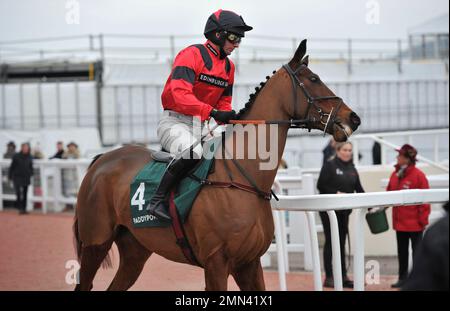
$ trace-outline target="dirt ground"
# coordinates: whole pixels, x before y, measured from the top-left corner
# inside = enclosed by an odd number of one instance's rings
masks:
[[[15,290],[62,291],[73,290],[74,285],[66,283],[66,274],[70,271],[66,267],[67,262],[76,259],[73,245],[72,224],[74,215],[66,214],[55,214],[43,215],[39,213],[19,216],[15,210],[0,211],[0,290],[4,291]],[[135,284],[130,290],[178,291],[204,290],[203,270],[189,265],[175,263],[153,254],[145,266],[143,272]],[[297,291],[308,291],[313,290],[313,274],[308,272],[292,272],[287,275],[288,290]],[[118,253],[114,246],[112,257],[114,265],[113,269],[100,269],[94,281],[93,290],[103,290],[107,288],[113,277],[118,266]],[[279,290],[278,277],[277,271],[264,271],[266,286],[268,290]],[[390,284],[395,281],[395,276],[382,276],[380,284],[367,286],[366,290],[390,290]],[[232,278],[229,278],[229,290],[239,290]]]

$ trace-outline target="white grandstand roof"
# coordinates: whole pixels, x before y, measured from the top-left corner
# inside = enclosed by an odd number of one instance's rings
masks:
[[[424,22],[420,24],[409,29],[409,34],[411,35],[434,34],[449,34],[449,13],[448,13],[441,15],[430,20]]]

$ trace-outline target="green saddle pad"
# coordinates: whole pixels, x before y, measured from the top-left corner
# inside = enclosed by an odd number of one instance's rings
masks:
[[[130,186],[130,196],[131,218],[133,226],[138,228],[149,227],[166,227],[171,225],[171,222],[161,219],[149,214],[148,210],[146,210],[148,204],[156,191],[168,164],[163,162],[151,161],[140,170],[133,180]],[[199,192],[202,186],[199,181],[187,176],[179,183],[175,196],[174,201],[182,222],[185,222],[195,199]],[[208,175],[214,160],[213,156],[221,143],[221,137],[217,137],[206,141],[203,146],[205,156],[201,161],[192,174],[201,179],[205,179]]]

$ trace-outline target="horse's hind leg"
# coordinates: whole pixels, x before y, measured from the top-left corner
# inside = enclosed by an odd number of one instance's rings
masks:
[[[78,290],[86,291],[91,290],[93,286],[92,283],[96,273],[102,263],[107,256],[110,249],[112,245],[112,239],[100,245],[93,245],[82,248],[81,255],[81,259],[79,275],[79,283],[74,290]],[[108,256],[106,265],[110,264]]]
[[[259,258],[249,263],[238,267],[231,272],[237,284],[241,290],[246,291],[260,291],[265,290],[265,285],[263,275],[263,270]]]
[[[151,252],[142,246],[130,232],[126,228],[122,227],[115,240],[120,254],[120,263],[119,268],[112,282],[108,288],[109,291],[120,291],[129,289],[135,282],[142,271],[145,263],[151,254]]]

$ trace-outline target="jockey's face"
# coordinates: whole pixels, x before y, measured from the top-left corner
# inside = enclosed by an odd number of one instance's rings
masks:
[[[225,43],[223,49],[227,55],[230,55],[234,50],[234,49],[239,47],[240,43],[241,42],[236,42],[234,43],[230,41],[227,39],[225,39]],[[216,33],[216,37],[219,38],[220,36],[220,34],[218,33]]]
[[[228,40],[225,40],[224,50],[227,55],[229,55],[233,52],[235,48],[238,48],[240,43],[233,43]]]

